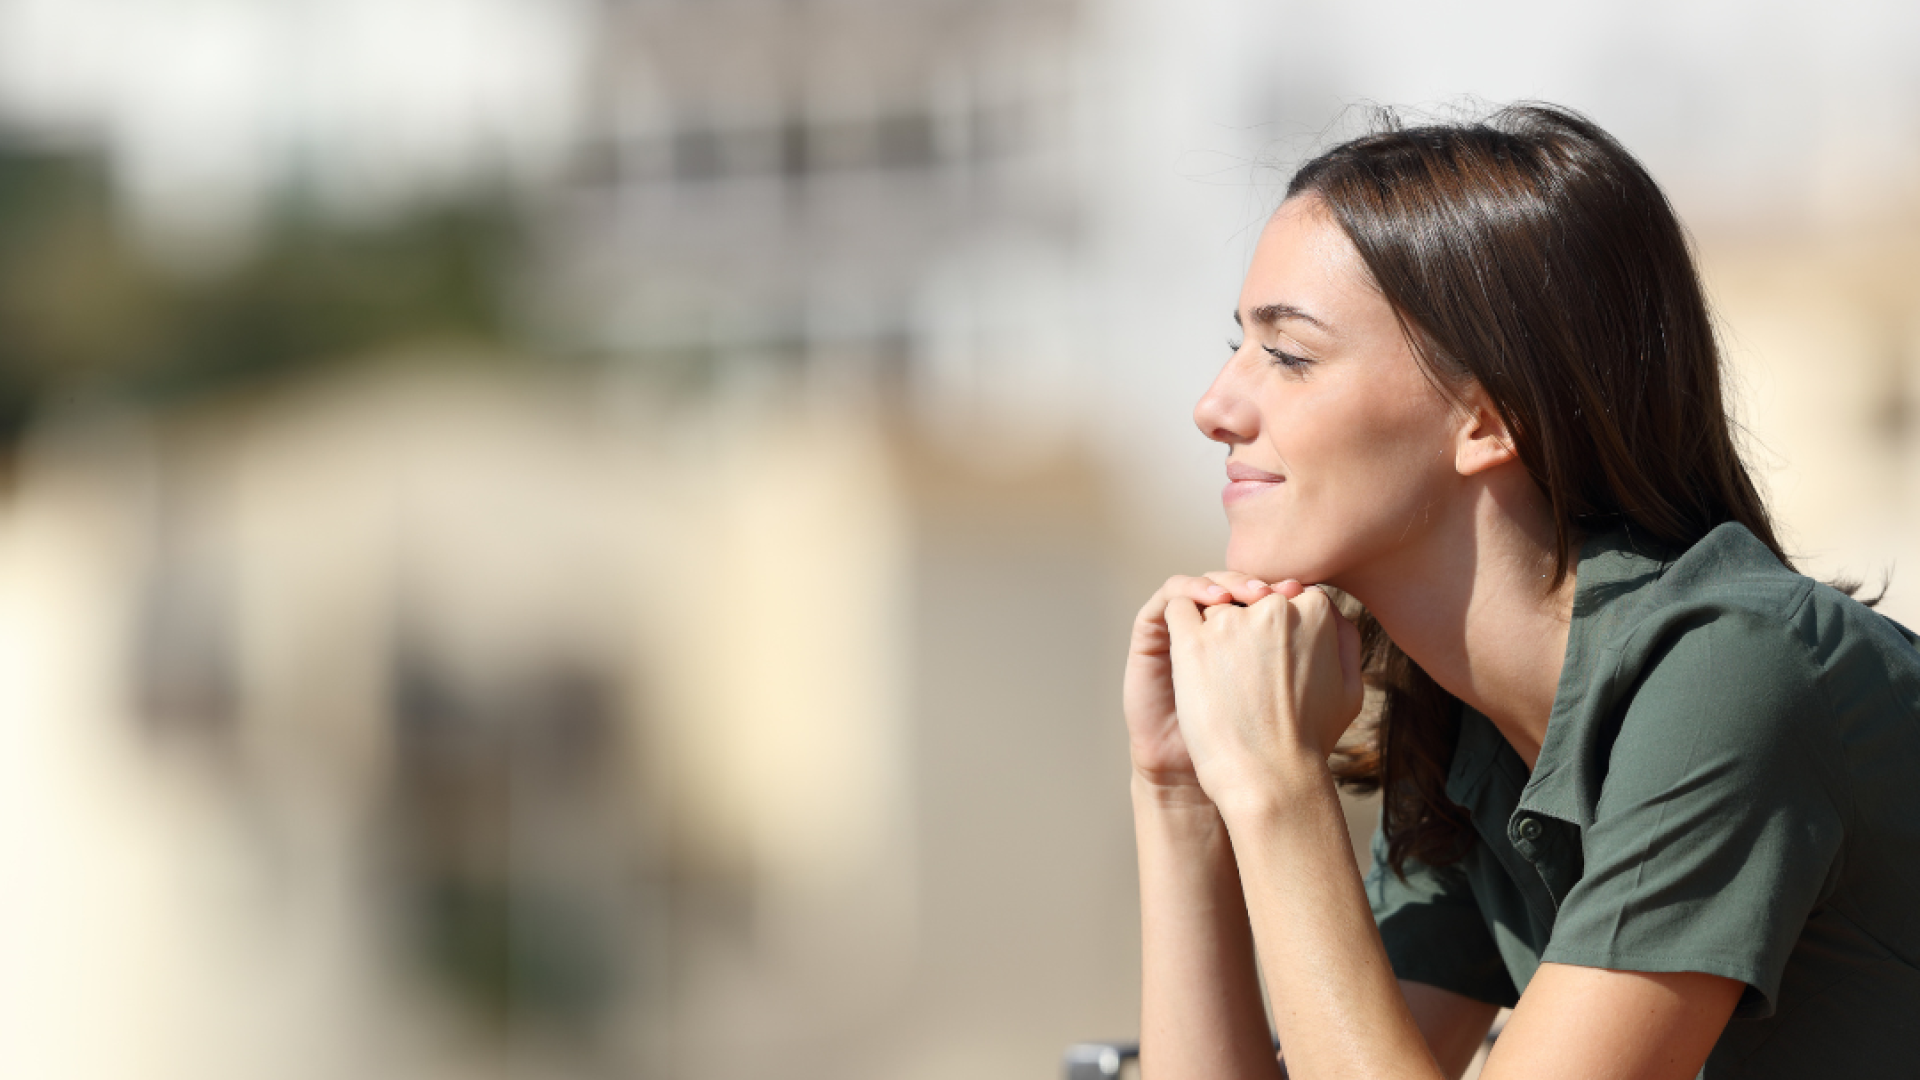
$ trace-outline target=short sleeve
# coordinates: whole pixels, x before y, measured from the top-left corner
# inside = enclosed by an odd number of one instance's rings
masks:
[[[1366,892],[1396,977],[1441,988],[1483,1002],[1509,1007],[1517,1001],[1516,991],[1464,873],[1456,866],[1435,868],[1408,859],[1403,879],[1387,863],[1384,835],[1376,831],[1372,847],[1372,865],[1366,880]]]
[[[1844,823],[1827,787],[1823,746],[1833,739],[1832,722],[1809,653],[1784,625],[1741,612],[1715,611],[1691,621],[1651,653],[1623,716],[1592,821],[1582,833],[1584,874],[1563,900],[1542,962],[1653,972],[1698,971],[1747,983],[1736,1017],[1771,1016],[1784,967],[1809,915],[1826,891],[1841,848]]]

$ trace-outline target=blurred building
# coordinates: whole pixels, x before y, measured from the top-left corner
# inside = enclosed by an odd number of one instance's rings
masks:
[[[1074,302],[1071,279],[1086,218],[1074,166],[1075,76],[1083,38],[1075,3],[841,2],[638,0],[605,4],[593,62],[586,133],[571,181],[556,198],[544,308],[581,346],[636,367],[635,377],[761,386],[758,392],[830,400],[906,397],[948,424],[990,425],[1023,414],[1030,429],[1055,425],[1035,418],[1072,395],[1061,317]]]
[[[1012,1068],[1045,1073],[1065,1033],[1126,1028],[1134,997],[1123,753],[1112,720],[1127,552],[1113,541],[1091,469],[1068,458],[1012,481],[959,469],[859,418],[687,409],[655,430],[630,427],[566,381],[478,378],[425,360],[192,418],[103,417],[34,445],[10,511],[4,581],[13,717],[62,717],[55,727],[16,729],[10,794],[21,810],[6,922],[21,970],[66,973],[11,1001],[9,1054],[23,1075],[428,1075],[957,1075]],[[115,1039],[72,1041],[87,1021],[109,1026]]]

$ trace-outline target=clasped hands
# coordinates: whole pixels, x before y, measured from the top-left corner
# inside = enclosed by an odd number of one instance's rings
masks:
[[[1358,629],[1338,611],[1325,591],[1289,580],[1273,585],[1224,570],[1201,577],[1175,576],[1159,589],[1136,616],[1124,688],[1124,702],[1135,774],[1153,796],[1171,804],[1214,805],[1224,814],[1239,808],[1271,807],[1296,781],[1326,776],[1326,760],[1359,711],[1363,700]]]

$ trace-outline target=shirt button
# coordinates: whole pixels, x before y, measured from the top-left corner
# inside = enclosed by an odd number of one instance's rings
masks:
[[[1522,819],[1518,822],[1517,829],[1518,836],[1525,840],[1531,841],[1539,839],[1542,833],[1542,826],[1536,818],[1527,817]]]

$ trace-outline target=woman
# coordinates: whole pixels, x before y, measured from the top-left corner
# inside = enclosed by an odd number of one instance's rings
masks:
[[[1245,335],[1194,412],[1201,431],[1227,447],[1228,570],[1168,580],[1137,617],[1125,682],[1144,926],[1143,1068],[1149,1077],[1458,1076],[1503,1004],[1515,1009],[1484,1071],[1487,1077],[1920,1076],[1920,667],[1906,632],[1835,590],[1793,573],[1734,443],[1709,317],[1682,231],[1654,182],[1622,147],[1579,115],[1524,106],[1477,124],[1385,131],[1341,146],[1303,167],[1261,236],[1235,313]],[[1385,788],[1373,871],[1362,881],[1349,849],[1335,781]],[[1378,714],[1340,755],[1335,747],[1362,707],[1363,672],[1381,690]],[[1275,1063],[1255,965],[1257,953],[1285,1063]],[[1365,606],[1362,630],[1317,585],[1339,589]]]

